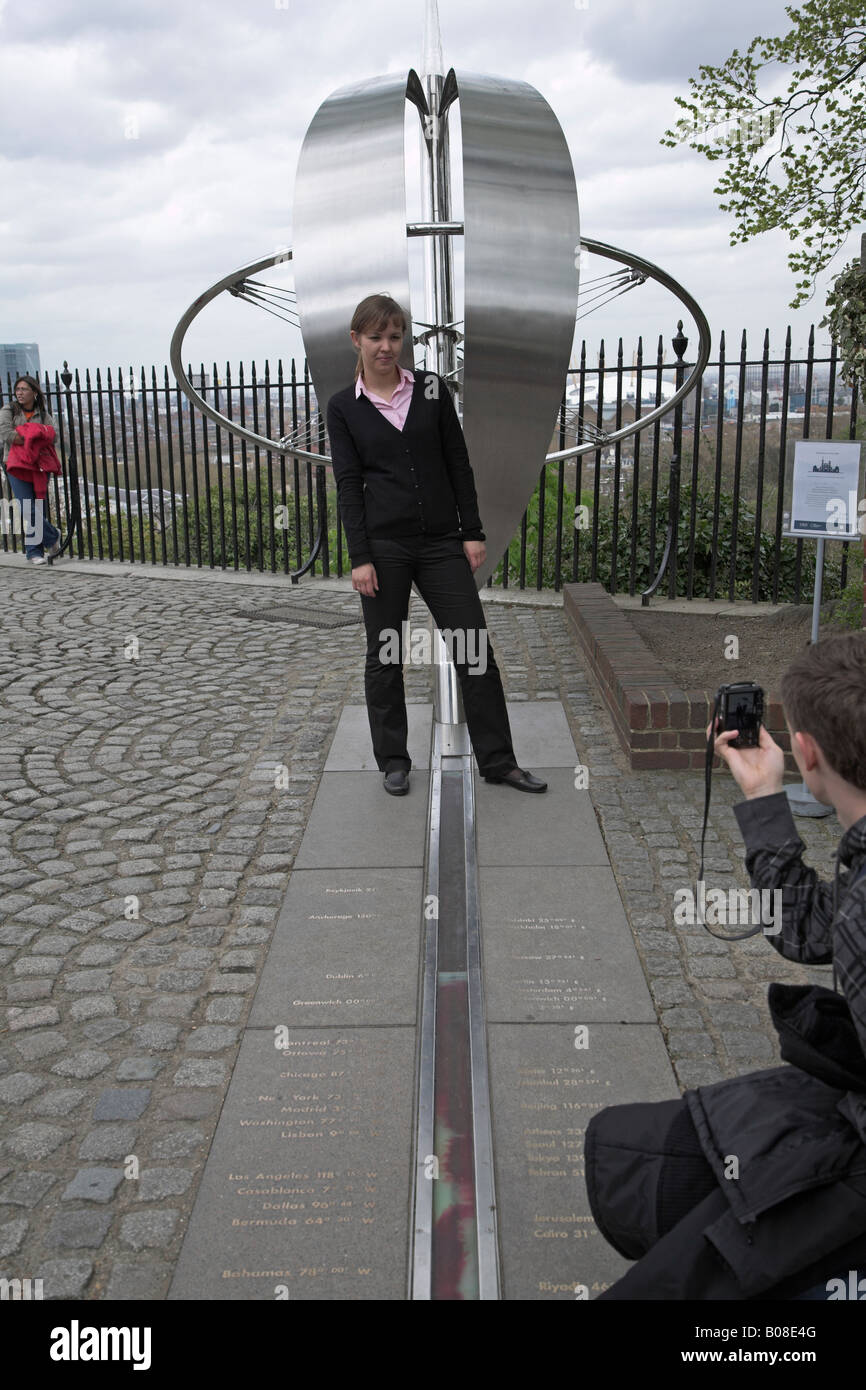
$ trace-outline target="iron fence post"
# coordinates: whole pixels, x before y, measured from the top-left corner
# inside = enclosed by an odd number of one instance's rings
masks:
[[[82,554],[80,500],[77,471],[78,465],[75,444],[75,425],[71,386],[73,378],[68,368],[68,362],[64,360],[61,378],[63,383],[66,402],[68,437],[68,474],[69,494],[66,501],[68,531],[67,535],[61,546],[61,554],[68,545],[70,556],[72,553],[72,541],[77,529],[79,536],[79,558]]]
[[[677,592],[678,541],[679,523],[679,502],[681,469],[683,409],[681,401],[675,406],[674,419],[673,452],[670,464],[669,500],[669,524],[671,528],[671,542],[669,560],[668,591],[670,599],[675,599]],[[677,333],[671,342],[676,356],[676,388],[679,389],[683,382],[685,374],[684,354],[688,345],[688,340],[683,333],[683,321],[678,320]]]

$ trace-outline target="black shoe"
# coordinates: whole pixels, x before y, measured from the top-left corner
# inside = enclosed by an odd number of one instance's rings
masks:
[[[486,776],[484,780],[490,783],[500,783],[514,787],[522,791],[534,793],[540,793],[547,790],[547,783],[535,777],[530,773],[516,767],[503,776]]]
[[[384,773],[384,786],[386,791],[391,794],[397,796],[402,796],[408,794],[409,790],[409,775],[408,771],[402,769],[398,769]]]

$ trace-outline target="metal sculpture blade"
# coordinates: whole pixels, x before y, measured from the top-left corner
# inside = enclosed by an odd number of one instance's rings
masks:
[[[295,282],[302,334],[319,407],[323,414],[331,395],[352,382],[356,357],[349,338],[349,325],[356,305],[369,294],[385,291],[410,311],[404,163],[404,118],[407,76],[386,75],[338,89],[320,106],[307,131],[300,154],[295,185],[293,243]],[[401,361],[410,370],[413,366],[411,320]]]
[[[478,491],[480,512],[487,539],[488,559],[474,577],[481,584],[494,569],[517,528],[543,466],[564,389],[574,333],[578,286],[579,220],[575,178],[567,142],[551,108],[537,90],[524,82],[456,71],[462,132],[465,245],[465,321],[463,426]]]

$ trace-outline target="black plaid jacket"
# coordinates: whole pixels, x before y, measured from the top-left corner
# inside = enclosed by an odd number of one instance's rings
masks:
[[[801,862],[805,846],[798,833],[784,792],[739,803],[733,808],[746,845],[746,865],[753,887],[782,890],[782,931],[767,938],[784,957],[808,965],[834,963],[838,986],[848,1002],[862,1051],[866,1055],[866,816],[857,821],[844,833],[836,852],[836,871],[833,884],[820,881],[815,870]]]

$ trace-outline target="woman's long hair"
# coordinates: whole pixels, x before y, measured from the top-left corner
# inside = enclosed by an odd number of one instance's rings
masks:
[[[19,382],[23,381],[30,385],[35,394],[33,410],[39,411],[43,417],[48,413],[46,403],[38,381],[32,376],[28,374],[20,374],[15,380],[13,385],[12,408],[12,416],[23,415],[24,411],[15,394]]]
[[[381,331],[393,320],[399,321],[405,334],[408,326],[406,314],[401,305],[386,293],[378,293],[367,297],[359,303],[353,315],[350,327],[352,331],[360,335],[373,331]],[[358,348],[355,370],[355,381],[361,373],[362,363],[361,352]]]

